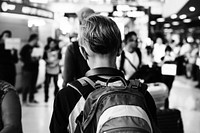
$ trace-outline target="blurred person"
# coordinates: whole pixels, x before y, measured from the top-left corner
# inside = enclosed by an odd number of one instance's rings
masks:
[[[133,75],[138,69],[141,65],[142,61],[142,56],[140,48],[138,48],[138,40],[137,35],[133,30],[125,35],[125,39],[124,41],[125,45],[121,54],[121,55],[118,60],[121,60],[117,62],[119,69],[123,71],[127,80],[131,78]]]
[[[172,50],[171,46],[167,45],[165,49],[165,54],[161,59],[161,60],[163,63],[166,62],[175,61],[175,54],[173,52],[173,48]]]
[[[65,87],[68,82],[75,80],[85,75],[85,74],[89,69],[89,65],[88,67],[87,63],[82,56],[79,49],[79,45],[78,41],[74,41],[76,42],[71,42],[73,43],[69,45],[66,50],[64,62],[63,79],[63,87]],[[81,26],[84,21],[84,19],[91,15],[95,13],[94,10],[90,9],[91,8],[84,7],[79,11],[77,12],[77,16],[79,20],[79,23]]]
[[[116,64],[116,57],[119,56],[122,49],[121,44],[122,43],[121,38],[121,34],[119,29],[115,22],[111,19],[107,17],[99,15],[94,14],[94,15],[89,16],[81,26],[79,36],[80,46],[81,52],[84,58],[87,62],[90,68],[90,70],[85,74],[92,82],[97,83],[104,85],[109,78],[117,76],[122,77],[125,81],[124,75],[121,71],[117,69]],[[75,131],[76,125],[75,121],[80,112],[83,108],[86,99],[90,92],[91,92],[95,89],[91,86],[83,88],[82,87],[83,91],[79,92],[70,85],[65,87],[59,91],[54,102],[54,106],[50,126],[50,133],[71,133]],[[149,108],[153,118],[156,120],[156,109],[155,104],[150,94],[147,92],[144,97],[147,98],[147,105]],[[78,83],[82,84],[77,80],[71,83]],[[114,78],[112,82],[117,82],[120,80],[114,80]]]
[[[57,84],[58,80],[58,76],[61,71],[60,64],[59,65],[60,61],[62,54],[61,56],[61,51],[59,47],[58,42],[57,40],[50,38],[52,39],[49,39],[46,46],[45,45],[45,49],[43,59],[45,60],[46,64],[46,68],[45,81],[44,88],[45,98],[45,102],[48,102],[49,96],[49,87],[51,79],[52,77],[53,79],[53,80],[55,88],[54,92],[54,96],[56,96],[56,95],[59,90],[58,83]]]
[[[12,32],[9,30],[5,30],[5,32],[4,30],[0,36],[0,80],[4,80],[8,82],[14,86],[15,86],[16,74],[16,69],[15,65],[18,61],[18,53],[16,49],[10,49],[12,50],[5,49],[5,39],[7,38],[11,38],[12,36]]]
[[[1,110],[0,121],[0,133],[22,133],[22,128],[21,117],[22,119],[21,110],[21,106],[18,94],[17,93],[13,86],[9,83],[2,80],[0,80],[0,106]]]
[[[175,59],[176,56],[175,55],[173,51],[173,50],[170,45],[167,45],[165,51],[165,55],[161,58],[162,62],[162,65],[166,63],[167,64],[176,64]],[[169,96],[172,87],[175,76],[176,75],[162,75],[162,82],[166,84],[168,88],[168,94]],[[165,109],[169,108],[169,99],[168,96],[165,100],[165,101],[164,105]]]
[[[195,87],[199,89],[200,89],[200,39],[196,39],[196,43],[198,44],[198,52],[196,62],[196,78],[198,79],[196,79],[198,83],[197,84]]]
[[[154,44],[153,51],[153,58],[154,62],[157,62],[155,63],[160,64],[161,63],[161,59],[165,54],[165,50],[166,46],[163,42],[163,39],[161,37],[157,37],[156,39],[156,43]]]
[[[42,57],[36,56],[35,57],[34,52],[33,54],[34,48],[38,48],[38,41],[39,39],[37,34],[31,34],[28,41],[28,44],[24,45],[21,50],[20,52],[21,60],[23,63],[22,71],[23,81],[22,79],[23,85],[22,100],[26,105],[27,101],[27,96],[29,93],[29,102],[32,103],[38,103],[34,98],[34,94],[36,90],[36,86],[38,74],[39,68],[39,59]],[[35,54],[37,54],[36,52]]]

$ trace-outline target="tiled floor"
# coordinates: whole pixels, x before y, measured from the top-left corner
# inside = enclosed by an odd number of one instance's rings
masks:
[[[200,89],[197,89],[194,87],[197,83],[187,79],[181,76],[175,78],[170,96],[170,107],[173,108],[177,108],[181,110],[182,117],[183,119],[184,129],[185,133],[200,133]],[[52,113],[53,102],[54,98],[53,93],[54,88],[52,86],[50,89],[50,98],[48,103],[44,103],[44,99],[43,88],[39,89],[39,91],[36,95],[36,98],[39,102],[39,104],[32,104],[28,106],[26,106],[22,105],[22,117],[23,129],[24,133],[49,133],[49,131],[48,127],[50,122],[50,118]],[[194,101],[194,99],[199,99],[199,101]]]

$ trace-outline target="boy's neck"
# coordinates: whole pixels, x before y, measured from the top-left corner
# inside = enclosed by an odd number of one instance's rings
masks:
[[[112,59],[102,58],[103,57],[97,58],[99,57],[95,58],[92,59],[91,57],[88,61],[87,59],[87,61],[90,68],[90,69],[102,67],[107,67],[116,68],[116,58]]]

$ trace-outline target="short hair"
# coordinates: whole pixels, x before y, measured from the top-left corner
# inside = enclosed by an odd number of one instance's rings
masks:
[[[80,26],[86,18],[91,15],[95,13],[96,12],[92,9],[87,7],[85,7],[83,8],[76,13],[79,20]]]
[[[129,32],[125,35],[124,42],[126,43],[129,38],[133,36],[136,36],[137,38],[137,36],[136,32],[132,31],[130,32]]]
[[[80,44],[84,44],[89,45],[90,48],[93,52],[101,54],[113,54],[118,51],[121,47],[121,42],[122,44],[121,38],[121,34],[119,29],[116,23],[110,18],[103,16],[95,14],[93,14],[86,19],[84,24],[80,27]]]
[[[31,34],[28,40],[29,43],[31,41],[38,38],[38,35],[36,34]]]
[[[9,30],[5,30],[5,32],[4,30],[0,36],[1,39],[4,35],[4,34],[8,34],[9,39],[11,36],[12,38],[12,32]]]

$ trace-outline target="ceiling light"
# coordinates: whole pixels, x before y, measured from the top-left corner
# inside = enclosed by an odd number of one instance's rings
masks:
[[[113,16],[122,17],[123,16],[123,12],[121,11],[114,11],[113,14]]]
[[[184,19],[183,22],[186,23],[190,23],[191,21],[191,19]]]
[[[129,17],[141,17],[145,15],[146,14],[142,11],[129,11],[125,14]]]
[[[174,13],[172,16],[171,14],[171,19],[176,19],[177,17],[176,13],[175,15]]]
[[[159,18],[158,17],[157,22],[164,22],[166,20],[163,18]]]
[[[199,21],[200,20],[200,16],[198,16]]]
[[[164,32],[172,32],[174,30],[170,29],[164,29]]]
[[[196,11],[195,10],[195,7],[191,6],[190,8],[189,6],[189,10],[192,12]]]
[[[152,25],[156,25],[156,21],[150,21],[151,26]]]
[[[37,3],[47,4],[48,2],[48,0],[29,0],[30,2]]]
[[[184,19],[188,17],[187,16],[186,14],[183,14],[179,16],[180,19]]]
[[[169,23],[165,23],[164,26],[165,27],[167,28],[171,26],[170,25]]]
[[[180,24],[179,23],[178,21],[174,21],[173,23],[172,21],[172,25],[176,26]]]

